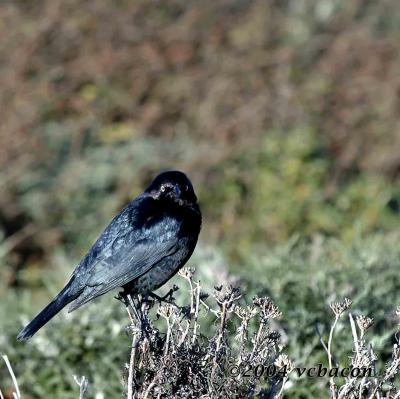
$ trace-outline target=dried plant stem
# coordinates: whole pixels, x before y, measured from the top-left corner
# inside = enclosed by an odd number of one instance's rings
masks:
[[[166,356],[168,352],[170,340],[171,338],[171,327],[172,329],[169,318],[166,318],[167,326],[167,331],[166,340],[164,346],[164,355]]]
[[[196,292],[195,302],[194,317],[194,322],[192,340],[192,344],[194,344],[197,336],[198,324],[199,305],[200,303],[200,286],[198,282],[195,290]]]
[[[147,399],[151,391],[156,384],[158,379],[158,377],[157,375],[149,385],[144,394],[143,399]]]
[[[221,318],[219,334],[217,339],[216,352],[215,359],[220,349],[222,341],[224,334],[226,321],[227,313],[227,304],[225,303],[222,304]]]
[[[187,286],[190,290],[186,306],[178,307],[173,298],[169,301],[147,301],[125,296],[128,314],[131,321],[132,343],[130,358],[125,364],[127,385],[125,396],[129,399],[171,397],[205,397],[209,398],[230,397],[254,397],[254,393],[269,394],[270,388],[265,388],[257,381],[249,383],[248,378],[228,373],[231,366],[242,368],[250,357],[252,348],[230,342],[228,325],[232,324],[233,328],[240,326],[245,337],[249,336],[248,327],[248,320],[256,315],[256,321],[262,321],[263,327],[252,338],[256,345],[255,356],[260,364],[273,365],[281,351],[278,332],[272,333],[264,340],[264,336],[269,317],[278,317],[279,311],[269,298],[253,298],[252,306],[242,305],[237,302],[241,297],[239,287],[216,287],[212,297],[202,291],[200,282],[193,280],[193,273],[185,267],[179,274],[187,280]],[[208,331],[202,331],[201,314],[200,308],[203,304],[205,313],[213,319]],[[277,399],[277,391],[282,390],[281,381],[285,386],[286,378],[278,378],[273,394],[267,397]],[[157,324],[153,324],[149,317],[149,311],[153,306],[156,310]],[[284,357],[280,357],[280,368],[289,361]],[[210,298],[210,302],[204,303],[206,298]],[[140,301],[143,306],[139,308]]]
[[[375,387],[372,393],[368,398],[369,399],[373,399],[379,389],[381,389],[383,384],[391,377],[395,374],[400,365],[400,358],[396,358],[390,366],[388,367],[384,376]]]
[[[349,313],[349,319],[352,332],[354,345],[356,356],[360,355],[359,354],[359,345],[357,331],[353,316],[352,315],[350,311]],[[356,381],[357,377],[353,377],[348,379],[348,381],[339,394],[338,399],[342,399],[346,397],[345,396],[349,391],[353,385],[354,381]],[[359,397],[361,397],[362,389],[363,384],[360,384],[360,388]]]
[[[187,322],[185,330],[181,329],[181,331],[184,331],[179,342],[177,346],[179,347],[184,344],[185,341],[190,329],[190,322]],[[192,345],[193,343],[193,336],[192,338]]]
[[[194,291],[192,282],[191,278],[184,277],[186,278],[186,279],[189,283],[190,287],[190,291],[191,295],[190,294],[191,304],[191,314],[195,313],[194,312]]]
[[[262,333],[263,327],[263,321],[261,321],[258,329],[257,332],[253,346],[252,352],[250,357],[251,361],[253,359],[256,352],[258,348],[259,341]]]
[[[359,386],[359,396],[358,394],[359,399],[362,399],[362,393],[363,389],[366,379],[364,376],[361,383]]]
[[[15,392],[13,394],[15,399],[20,399],[21,397],[21,396],[17,380],[14,373],[10,363],[7,355],[2,355],[2,357],[7,367],[13,382],[15,388]]]
[[[358,340],[357,331],[353,317],[350,311],[349,314],[349,318],[352,332],[354,344],[354,346],[357,354],[359,351],[359,345]]]
[[[318,326],[318,322],[315,326],[316,331],[319,338],[321,344],[328,356],[329,356],[328,348],[327,347],[324,341],[321,333]]]
[[[222,308],[220,318],[221,318],[219,331],[216,343],[216,348],[213,363],[212,371],[211,376],[211,380],[213,380],[218,366],[218,364],[217,360],[224,334],[226,321],[227,313],[227,305],[224,301],[224,303],[222,303]]]
[[[207,312],[211,312],[213,314],[217,317],[219,316],[218,310],[217,312],[216,310],[211,308],[211,307],[207,305],[207,303],[200,299],[200,303],[204,306],[207,311]]]
[[[384,381],[380,381],[375,387],[373,391],[369,397],[368,399],[373,399],[376,394],[378,390],[381,386],[383,382]]]
[[[81,377],[79,381],[78,377],[75,374],[73,377],[75,381],[79,387],[79,399],[84,399],[84,396],[86,392],[88,385],[88,381],[86,377],[84,376]]]
[[[134,320],[130,311],[129,306],[126,306],[126,309],[128,314],[129,320],[130,318],[131,325],[134,325]]]
[[[284,387],[288,379],[288,376],[285,376],[282,381],[280,390],[279,391],[277,395],[276,396],[277,398],[281,398],[282,392],[283,394]]]
[[[334,331],[336,327],[337,323],[339,319],[339,315],[337,315],[336,314],[335,319],[331,327],[329,336],[327,349],[328,351],[328,356],[329,368],[331,371],[332,367],[332,354],[331,349],[333,338]]]
[[[339,314],[335,314],[335,319],[331,327],[328,342],[327,350],[328,354],[329,370],[333,369],[332,368],[332,354],[331,350],[334,332],[336,326],[339,319]],[[330,385],[333,398],[334,399],[336,399],[336,392],[337,392],[335,388],[336,386],[333,377],[330,377]]]
[[[128,380],[127,399],[134,399],[134,390],[135,370],[135,366],[136,352],[140,337],[139,332],[133,330],[133,335],[132,342],[130,358],[128,370]],[[132,316],[131,311],[129,307],[130,305],[132,308],[132,312],[135,308],[135,305],[130,295],[127,296],[128,302],[126,307],[132,326],[136,325]]]
[[[134,391],[133,387],[134,377],[135,360],[136,356],[136,350],[138,342],[139,337],[138,334],[134,333],[133,335],[131,351],[130,358],[128,373],[128,386],[127,399],[133,399]]]

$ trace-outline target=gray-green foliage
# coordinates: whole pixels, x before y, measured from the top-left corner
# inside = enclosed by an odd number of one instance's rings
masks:
[[[244,296],[249,299],[255,294],[270,296],[281,309],[283,315],[274,327],[281,331],[286,352],[297,367],[313,366],[319,362],[326,364],[326,356],[315,330],[317,323],[325,341],[334,316],[328,304],[346,296],[353,299],[353,310],[374,318],[375,322],[368,332],[369,338],[379,356],[378,366],[382,367],[390,354],[396,323],[394,316],[400,289],[400,260],[399,233],[388,235],[375,235],[364,238],[359,237],[352,243],[347,245],[335,239],[316,238],[308,243],[298,237],[294,237],[285,244],[274,248],[261,250],[258,255],[249,256],[246,262],[236,268],[235,284],[240,285]],[[26,294],[4,296],[0,306],[2,329],[0,334],[1,350],[9,356],[24,392],[28,397],[39,398],[50,392],[58,392],[61,398],[77,398],[77,387],[72,378],[72,374],[83,374],[90,380],[89,396],[102,391],[107,398],[119,398],[123,390],[122,373],[124,362],[128,361],[131,341],[124,331],[128,318],[122,305],[112,298],[111,294],[69,316],[58,316],[29,342],[21,344],[15,341],[15,336],[21,326],[45,302],[43,298],[37,301]],[[226,264],[218,251],[201,247],[192,262],[198,270],[197,276],[208,290],[216,282],[220,283],[229,280],[226,270]],[[287,397],[298,398],[320,393],[321,385],[327,387],[327,380],[301,378],[293,381]],[[333,350],[336,358],[344,365],[351,354],[352,337],[348,329],[343,329],[339,323]],[[188,300],[184,289],[176,293],[177,302],[183,304]],[[16,313],[24,316],[15,317]],[[181,282],[175,278],[174,283]]]
[[[353,240],[357,235],[379,230],[389,230],[397,227],[399,220],[397,214],[388,205],[391,199],[397,198],[399,191],[398,187],[382,176],[354,174],[351,178],[336,176],[336,160],[328,157],[324,143],[309,125],[286,132],[278,130],[268,131],[261,144],[244,153],[235,154],[216,171],[224,177],[203,196],[206,204],[213,202],[222,203],[222,207],[210,207],[209,212],[215,215],[221,223],[220,227],[231,241],[223,243],[232,251],[247,256],[250,249],[262,241],[271,242],[281,242],[298,233],[305,237],[319,234],[338,237],[347,240]],[[237,216],[232,218],[232,212]]]
[[[370,339],[379,355],[379,365],[381,369],[390,356],[397,320],[395,315],[400,287],[400,248],[398,244],[400,235],[397,233],[389,235],[376,235],[356,238],[351,244],[345,244],[339,240],[317,237],[308,245],[298,237],[293,237],[287,244],[271,250],[263,256],[250,258],[249,265],[250,275],[255,275],[253,289],[257,292],[267,292],[276,302],[283,312],[282,325],[287,337],[288,352],[297,366],[313,366],[320,362],[326,363],[326,355],[320,343],[316,330],[317,325],[326,342],[333,316],[328,304],[346,297],[352,298],[354,313],[374,317],[375,323],[368,331]],[[334,350],[334,354],[342,365],[348,363],[348,357],[352,354],[353,340],[349,329],[343,329],[339,323]],[[288,396],[297,398],[318,394],[320,381],[305,378],[298,380]]]

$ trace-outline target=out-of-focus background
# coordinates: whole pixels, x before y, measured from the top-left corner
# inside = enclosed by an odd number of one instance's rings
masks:
[[[111,297],[68,318],[60,315],[29,344],[15,343],[15,334],[61,287],[78,261],[110,220],[161,168],[183,169],[193,181],[202,205],[204,225],[198,250],[191,263],[210,284],[228,274],[239,276],[248,293],[261,292],[271,295],[284,312],[281,328],[287,332],[287,350],[302,367],[324,357],[314,327],[316,322],[324,323],[329,301],[348,294],[366,314],[375,317],[376,346],[384,351],[395,324],[390,313],[400,304],[400,7],[397,0],[370,1],[364,0],[179,1],[43,0],[0,2],[0,351],[9,355],[27,397],[76,398],[72,374],[85,374],[92,383],[92,397],[121,398],[121,370],[131,344],[122,331],[127,317]],[[318,392],[320,382],[301,381],[290,391],[290,398]]]

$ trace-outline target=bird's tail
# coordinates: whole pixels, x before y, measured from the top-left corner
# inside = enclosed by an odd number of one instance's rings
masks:
[[[54,298],[52,302],[47,305],[17,336],[17,341],[24,341],[30,338],[43,326],[59,312],[63,308],[70,302],[75,299],[75,296],[69,295],[70,287],[68,283],[59,294]]]

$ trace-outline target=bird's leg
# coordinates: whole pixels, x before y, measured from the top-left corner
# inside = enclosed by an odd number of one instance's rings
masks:
[[[129,294],[127,294],[127,296],[128,302],[134,313],[137,320],[138,321],[142,324],[144,319],[143,314],[141,310],[141,304],[140,300],[138,300],[138,304],[136,304],[134,298]]]
[[[134,298],[129,294],[128,293],[127,298],[131,307],[135,314],[136,319],[139,321],[140,325],[140,329],[141,337],[145,336],[147,340],[150,340],[150,336],[149,333],[150,329],[150,325],[147,314],[143,313],[142,308],[142,304],[145,303],[146,299],[141,297],[139,294],[137,297],[137,303],[135,302],[135,298]]]
[[[127,300],[126,295],[124,291],[122,291],[118,293],[114,298],[116,299],[122,303],[126,306],[127,306]]]
[[[140,300],[138,300],[138,304],[136,304],[134,299],[131,293],[125,287],[124,290],[118,293],[118,295],[114,298],[122,302],[127,308],[132,322],[132,320],[131,315],[129,311],[129,307],[131,308],[133,312],[136,319],[141,323],[142,323],[143,319],[143,314],[141,311]]]
[[[135,320],[140,323],[140,329],[141,335],[143,334],[145,322],[140,303],[136,304],[135,300],[129,292],[125,288],[124,291],[120,292],[115,298],[124,304],[127,310],[127,312],[131,322],[131,326],[127,327],[132,333],[135,329]],[[132,316],[131,309],[133,313]]]
[[[131,322],[131,326],[129,326],[125,329],[127,330],[133,326],[135,325],[134,320],[130,311],[130,305],[127,297],[128,295],[124,292],[126,291],[121,291],[123,292],[119,292],[117,296],[113,297],[125,305],[127,312]]]

